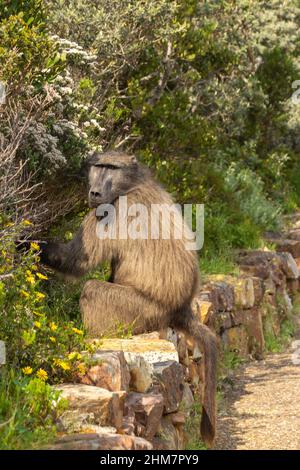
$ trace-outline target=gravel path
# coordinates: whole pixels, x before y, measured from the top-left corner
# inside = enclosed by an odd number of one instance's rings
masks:
[[[273,449],[300,450],[300,365],[293,364],[292,357],[292,350],[284,353],[268,355],[264,361],[252,362],[242,367],[234,376],[233,385],[226,394],[224,406],[225,411],[221,412],[218,421],[218,434],[215,448],[225,450],[252,450]]]

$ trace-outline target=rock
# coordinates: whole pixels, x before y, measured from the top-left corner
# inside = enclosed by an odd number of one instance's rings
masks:
[[[236,326],[245,325],[246,323],[247,310],[243,310],[239,309],[240,310],[235,310],[235,311],[231,313],[232,326],[234,327]]]
[[[254,306],[258,306],[262,301],[264,294],[264,285],[262,279],[261,279],[258,277],[252,277],[253,286],[254,290]]]
[[[178,333],[173,329],[169,327],[170,328],[165,329],[160,331],[159,337],[160,339],[164,339],[173,343],[175,347],[176,348],[177,348],[178,340]]]
[[[104,339],[97,343],[99,348],[106,351],[122,351],[124,355],[129,368],[131,378],[130,381],[130,389],[139,392],[143,393],[149,390],[152,384],[153,363],[158,362],[162,362],[168,360],[179,361],[178,353],[173,343],[169,341],[159,338],[159,332],[155,332],[151,334],[138,335],[130,339]]]
[[[63,436],[57,440],[55,444],[47,448],[47,450],[152,450],[153,448],[152,444],[146,440],[139,437],[111,433],[106,431],[100,432],[96,433],[76,434]]]
[[[232,327],[232,320],[231,313],[229,312],[218,312],[213,315],[210,324],[216,333],[219,334],[226,329],[228,329]]]
[[[154,393],[142,394],[143,393],[130,392],[127,397],[125,403],[125,416],[133,416],[135,424],[135,434],[151,441],[157,431],[163,413],[164,401],[163,395]]]
[[[279,254],[270,251],[252,250],[240,250],[237,256],[237,260],[236,260],[239,265],[241,270],[246,273],[255,277],[258,277],[264,280],[268,278],[271,278],[275,284],[277,286],[283,285],[285,281],[285,276],[283,270],[283,262]]]
[[[241,272],[245,274],[253,277],[257,277],[263,280],[269,277],[269,270],[267,266],[261,264],[255,265],[248,265],[240,264],[239,267]]]
[[[254,308],[251,310],[247,311],[246,316],[246,322],[245,322],[249,340],[248,345],[249,351],[255,359],[263,359],[265,347],[265,343],[263,329],[262,316],[261,312],[259,308]]]
[[[241,277],[235,280],[234,284],[235,302],[236,307],[241,308],[251,308],[254,306],[255,300],[254,290],[254,286],[252,278],[248,277],[243,278]]]
[[[250,308],[254,306],[255,299],[254,292],[254,287],[252,278],[243,276],[237,277],[226,275],[215,275],[213,276],[209,276],[210,279],[214,279],[215,281],[222,280],[226,283],[233,287],[234,293],[234,303],[236,307],[241,308]]]
[[[192,408],[193,408],[195,400],[194,401],[194,397],[190,387],[187,383],[184,383],[183,388],[183,392],[182,401],[180,407],[185,413],[189,413]]]
[[[197,315],[201,317],[201,312],[199,312],[201,302],[208,302],[213,305],[212,306],[213,311],[219,311],[221,307],[220,307],[219,303],[218,292],[212,285],[206,284],[205,285],[201,287],[201,289],[193,300],[192,305],[193,312]]]
[[[82,432],[85,429],[91,429],[95,422],[95,416],[93,412],[85,412],[79,409],[68,410],[64,411],[62,415],[58,420],[57,425],[57,429],[59,432],[70,433]]]
[[[212,302],[208,301],[202,300],[198,297],[194,297],[192,304],[192,307],[193,311],[198,318],[199,318],[201,322],[205,324],[209,323],[210,318],[214,311],[213,305]]]
[[[131,379],[130,382],[130,389],[138,392],[145,393],[151,388],[153,380],[153,366],[146,361],[143,356],[140,356],[134,353],[127,352],[125,355],[127,363],[129,367]]]
[[[275,306],[271,304],[265,304],[265,311],[263,317],[263,325],[264,335],[271,335],[278,336],[280,332],[281,327],[281,323],[280,316],[278,312],[278,308],[276,304],[275,305]]]
[[[66,413],[68,424],[69,422],[69,410],[75,410],[80,414],[89,415],[89,420],[93,421],[93,424],[97,424],[103,426],[112,426],[117,428],[117,429],[121,427],[122,423],[124,404],[126,393],[124,392],[113,392],[97,387],[81,384],[63,384],[52,387],[61,392],[61,397],[67,399],[69,403],[69,409]],[[65,426],[63,413],[61,420],[62,426]]]
[[[125,412],[127,413],[123,418],[121,429],[119,429],[120,434],[135,435],[135,425],[136,425],[135,421],[135,417],[134,413],[129,410],[128,411],[125,407]]]
[[[179,428],[173,425],[172,415],[168,415],[163,417],[160,423],[157,434],[153,440],[153,445],[155,450],[184,450],[184,434],[183,427]]]
[[[129,390],[130,376],[129,369],[125,359],[123,351],[98,351],[92,355],[91,360],[96,364],[92,366],[84,376],[80,376],[79,380],[82,384],[93,385],[112,391]]]
[[[4,341],[0,341],[0,366],[6,364],[6,349]]]
[[[291,299],[287,291],[285,290],[284,290],[281,295],[281,299],[278,301],[279,305],[283,310],[286,316],[288,314],[292,311],[293,307],[293,304]]]
[[[288,252],[295,258],[300,257],[300,240],[286,239],[280,239],[278,240],[273,240],[274,243],[276,247],[276,251],[281,252]]]
[[[177,349],[179,357],[179,362],[185,366],[187,367],[189,363],[189,358],[188,353],[187,342],[184,334],[180,333],[178,336],[178,342]]]
[[[155,363],[154,366],[154,382],[153,389],[158,392],[162,394],[164,398],[164,413],[171,413],[177,411],[183,396],[184,371],[182,365],[177,362],[173,361],[165,361],[167,362]]]
[[[234,290],[232,286],[225,281],[226,276],[220,275],[212,275],[207,277],[209,283],[204,286],[205,291],[212,292],[211,296],[207,300],[212,303],[215,311],[230,311],[233,309],[235,300],[234,297]],[[217,301],[214,304],[214,299]]]
[[[145,360],[151,364],[157,362],[161,362],[171,360],[179,361],[177,350],[172,342],[161,339],[160,340],[157,332],[155,337],[149,337],[149,335],[138,335],[128,339],[103,339],[99,345],[99,349],[109,351],[123,351],[127,362],[127,353],[131,353],[131,359],[133,355],[142,356]]]
[[[287,214],[283,216],[284,219],[288,221],[293,223],[293,225],[297,225],[299,223],[300,217],[300,211],[298,212],[294,212],[291,214]]]
[[[300,241],[300,230],[299,228],[295,228],[295,229],[290,230],[287,234],[286,238]]]
[[[223,342],[226,349],[230,351],[235,352],[242,357],[247,357],[248,353],[248,337],[245,326],[241,325],[242,326],[237,326],[224,331],[221,337]]]
[[[265,294],[268,295],[275,295],[276,293],[276,286],[272,278],[267,278],[264,282],[264,286]]]
[[[299,291],[300,290],[300,286],[299,279],[288,279],[287,282],[287,289],[290,295],[292,296],[296,295]]]
[[[299,279],[300,275],[299,269],[297,263],[293,257],[290,253],[289,253],[284,252],[279,254],[279,255],[283,262],[283,270],[285,274],[288,279]]]

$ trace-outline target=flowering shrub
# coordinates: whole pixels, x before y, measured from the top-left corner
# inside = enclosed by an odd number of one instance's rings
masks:
[[[56,428],[54,423],[67,406],[67,402],[59,397],[59,392],[55,391],[42,379],[36,377],[32,378],[21,376],[17,371],[5,372],[1,371],[0,376],[0,450],[22,449],[35,448],[47,443],[56,437]]]
[[[42,380],[58,381],[62,378],[70,378],[76,373],[78,365],[81,372],[82,370],[80,351],[84,348],[84,331],[72,321],[66,321],[58,319],[54,319],[47,303],[47,296],[44,290],[44,284],[48,282],[48,276],[38,268],[39,257],[39,246],[35,243],[31,243],[30,251],[24,255],[16,253],[15,244],[11,241],[12,233],[17,230],[15,226],[7,223],[0,241],[0,308],[1,312],[0,321],[0,338],[6,342],[8,354],[8,363],[16,368],[21,369],[23,374],[31,377],[35,376]]]

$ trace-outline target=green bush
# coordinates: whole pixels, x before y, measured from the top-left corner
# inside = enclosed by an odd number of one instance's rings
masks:
[[[59,393],[51,388],[44,380],[37,378],[30,379],[22,377],[16,372],[1,369],[0,374],[0,450],[40,448],[53,440],[56,435],[56,429],[55,422],[67,405],[65,401],[59,397]]]
[[[3,277],[0,281],[0,307],[1,311],[0,324],[0,338],[5,341],[7,348],[8,363],[17,370],[22,370],[24,375],[37,376],[45,380],[58,381],[62,378],[68,379],[77,372],[82,370],[80,350],[84,349],[84,339],[85,335],[78,317],[75,322],[69,319],[65,321],[65,316],[56,316],[56,311],[47,301],[47,297],[43,284],[48,282],[48,277],[38,268],[39,256],[38,258],[39,246],[32,242],[30,252],[25,255],[16,254],[14,241],[10,241],[12,237],[12,232],[17,228],[12,224],[6,222],[5,237],[0,238],[0,251],[2,255],[0,261],[0,273]]]

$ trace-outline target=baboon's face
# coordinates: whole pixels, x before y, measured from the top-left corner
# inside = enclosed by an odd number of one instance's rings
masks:
[[[136,161],[135,157],[127,157],[127,159],[110,159],[102,157],[101,159],[92,162],[89,173],[89,203],[90,207],[95,208],[102,204],[108,204],[112,203],[121,195],[125,195],[131,188],[133,183],[132,172],[136,170],[137,161]]]

